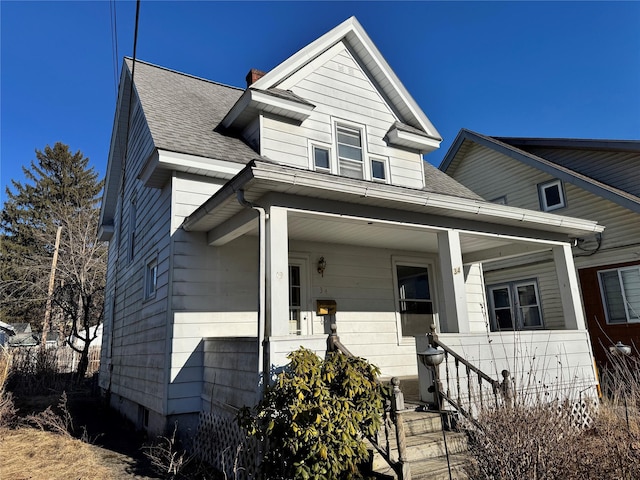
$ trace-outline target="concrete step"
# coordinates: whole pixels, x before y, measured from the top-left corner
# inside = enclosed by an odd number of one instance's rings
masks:
[[[407,452],[407,458],[410,462],[439,457],[445,455],[445,451],[444,440],[441,432],[433,432],[406,437]],[[462,453],[467,451],[467,439],[465,434],[454,432],[446,432],[447,448],[450,455],[455,454]],[[386,460],[376,451],[373,456],[373,469],[376,470],[387,465]],[[392,443],[391,455],[393,459],[398,459],[397,449],[397,445],[394,440]]]
[[[449,480],[449,467],[451,470],[451,480],[467,480],[466,468],[471,460],[468,455],[464,453],[449,455],[449,464],[446,457],[431,458],[410,463],[411,476],[412,480]],[[387,464],[372,473],[377,480],[397,480],[398,478],[394,471]]]
[[[448,465],[446,457],[442,457],[427,459],[410,464],[412,480],[449,480],[449,466],[451,469],[451,480],[467,480],[468,478],[465,469],[469,463],[470,459],[467,454],[460,453],[449,456],[449,463]]]
[[[403,413],[402,416],[405,428],[405,435],[406,437],[425,433],[441,431],[442,427],[441,417],[438,413],[415,411],[411,410]]]

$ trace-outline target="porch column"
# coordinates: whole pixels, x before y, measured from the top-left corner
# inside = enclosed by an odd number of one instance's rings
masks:
[[[288,290],[289,286],[288,271],[288,235],[287,212],[285,208],[271,206],[269,210],[266,225],[266,288],[267,292],[266,299],[266,336],[285,336],[289,334],[289,327],[288,323],[289,309]]]
[[[571,247],[567,244],[562,245],[553,247],[554,262],[558,279],[559,287],[559,291],[561,298],[566,329],[575,330],[586,330],[579,288]]]
[[[457,333],[466,333],[470,331],[469,322],[464,274],[460,241],[459,232],[455,230],[446,230],[448,231],[438,233],[438,250],[441,269],[444,304],[440,309],[443,311],[448,327],[448,331],[452,331],[452,327],[457,326]]]

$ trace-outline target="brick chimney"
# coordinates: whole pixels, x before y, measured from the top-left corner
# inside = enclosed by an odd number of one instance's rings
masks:
[[[267,73],[256,69],[251,69],[248,73],[246,77],[247,88]]]

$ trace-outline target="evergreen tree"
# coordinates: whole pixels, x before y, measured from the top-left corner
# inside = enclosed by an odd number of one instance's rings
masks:
[[[65,334],[83,331],[99,321],[102,310],[102,293],[104,285],[106,247],[97,240],[97,231],[100,194],[103,185],[94,169],[88,167],[89,159],[79,151],[73,154],[67,145],[58,142],[52,148],[47,145],[43,151],[36,150],[36,160],[32,161],[29,168],[23,167],[26,183],[12,181],[6,191],[7,196],[0,217],[0,320],[7,322],[31,322],[38,330],[42,328],[57,227],[63,227],[53,301],[66,325]],[[87,329],[83,338],[89,341],[90,336]]]

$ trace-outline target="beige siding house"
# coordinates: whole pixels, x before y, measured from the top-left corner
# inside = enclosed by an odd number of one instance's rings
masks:
[[[441,139],[436,129],[403,86],[358,22],[352,17],[266,73],[251,71],[247,88],[234,88],[143,62],[127,60],[123,69],[101,214],[102,238],[109,241],[109,263],[100,383],[112,405],[150,431],[161,431],[176,418],[183,423],[196,419],[200,411],[223,415],[227,408],[255,403],[269,374],[287,363],[286,354],[302,345],[324,355],[332,323],[350,351],[375,363],[385,376],[416,377],[419,371],[415,348],[422,348],[432,324],[440,334],[440,341],[494,376],[504,367],[518,372],[525,355],[534,354],[545,362],[562,357],[568,376],[544,381],[561,389],[568,380],[587,389],[596,384],[592,356],[580,303],[571,247],[574,238],[590,238],[603,230],[597,221],[490,203],[423,160],[423,155],[439,148]],[[485,262],[531,254],[551,259],[544,273],[555,286],[555,300],[537,312],[546,319],[539,329],[522,332],[496,332],[488,328]]]
[[[600,363],[606,361],[608,348],[619,341],[637,348],[640,344],[640,141],[514,138],[491,137],[462,129],[439,168],[487,200],[511,206],[594,220],[605,227],[605,231],[574,238],[572,249],[581,287],[584,309],[595,356]],[[558,328],[562,323],[562,313],[550,255],[536,255],[515,260],[484,264],[493,330],[514,329],[511,319],[500,320],[516,308],[518,299],[505,293],[513,291],[513,286],[524,282],[535,286],[542,313],[540,321],[529,325],[515,324],[516,328]]]

